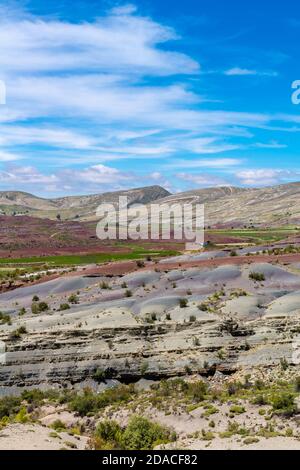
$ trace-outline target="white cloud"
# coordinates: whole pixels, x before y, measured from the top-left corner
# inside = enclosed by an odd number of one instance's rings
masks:
[[[9,185],[12,190],[17,188],[13,185],[19,184],[23,185],[23,184],[27,185],[38,184],[38,185],[51,184],[58,182],[57,176],[53,175],[45,175],[39,172],[36,168],[29,166],[20,167],[14,166],[0,172],[0,182]]]
[[[91,167],[80,170],[66,170],[62,175],[63,179],[68,180],[74,183],[74,181],[85,182],[96,184],[120,184],[120,183],[133,181],[134,179],[133,175],[118,170],[101,164],[99,164]]]
[[[25,19],[2,18],[0,28],[0,70],[9,73],[19,71],[33,73],[39,72],[74,71],[83,68],[87,68],[97,71],[118,73],[124,71],[128,73],[167,75],[176,73],[187,74],[197,72],[199,67],[196,62],[184,54],[164,49],[159,49],[158,45],[178,38],[173,29],[162,25],[149,18],[135,15],[132,7],[114,9],[108,16],[99,17],[94,23],[69,23],[61,21],[37,19],[33,17]]]
[[[224,75],[231,76],[267,76],[274,77],[278,75],[278,73],[274,71],[260,71],[252,69],[243,68],[237,67],[235,67],[228,70],[224,71]]]
[[[286,146],[288,145],[278,143],[277,141],[271,141],[273,142],[265,143],[256,143],[254,146],[258,148],[267,149],[280,149],[288,147]]]
[[[6,151],[4,151],[0,150],[0,162],[11,162],[17,160],[21,160],[22,158],[22,156],[17,154]]]
[[[300,171],[296,170],[292,171],[291,170],[277,169],[268,168],[266,169],[263,168],[259,169],[249,169],[243,170],[236,172],[236,176],[243,185],[252,186],[265,186],[274,185],[285,182],[292,181],[295,177],[300,176]]]
[[[224,179],[214,175],[208,174],[193,174],[183,173],[179,173],[175,176],[180,179],[182,180],[193,184],[193,186],[201,187],[222,186],[229,186],[229,183],[225,180]]]
[[[166,165],[166,167],[171,168],[177,168],[194,169],[199,168],[218,169],[222,169],[239,165],[243,162],[239,159],[227,158],[223,158],[219,159],[217,158],[215,159],[210,159],[188,160],[175,160],[171,163]]]

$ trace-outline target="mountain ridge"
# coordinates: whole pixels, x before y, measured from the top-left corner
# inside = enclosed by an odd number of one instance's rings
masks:
[[[56,219],[59,215],[63,220],[74,220],[91,221],[96,220],[96,209],[100,203],[117,203],[119,196],[128,196],[129,205],[139,204],[161,203],[194,203],[205,204],[206,226],[218,227],[271,226],[277,225],[300,224],[300,181],[286,184],[275,185],[259,188],[249,188],[234,186],[222,186],[190,190],[185,192],[172,194],[161,186],[157,185],[120,191],[80,196],[69,196],[57,198],[43,198],[21,191],[0,191],[0,210],[7,215],[27,215],[42,218]]]

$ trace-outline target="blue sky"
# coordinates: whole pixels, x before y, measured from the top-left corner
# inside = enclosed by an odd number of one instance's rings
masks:
[[[300,6],[294,1],[270,1],[198,0],[148,0],[129,3],[106,0],[47,2],[37,0],[9,3],[0,1],[0,79],[6,88],[6,103],[0,106],[0,190],[22,190],[45,196],[55,196],[101,192],[155,184],[159,184],[174,192],[216,185],[262,186],[300,180],[300,168],[298,155],[300,139],[300,106],[292,104],[292,82],[300,79]]]

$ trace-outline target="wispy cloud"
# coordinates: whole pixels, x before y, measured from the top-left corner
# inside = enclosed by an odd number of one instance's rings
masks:
[[[256,137],[257,130],[271,133],[281,128],[282,132],[299,132],[300,115],[248,111],[240,106],[236,112],[221,96],[209,96],[201,58],[197,60],[177,46],[182,39],[174,29],[142,14],[134,5],[121,5],[99,16],[93,21],[69,21],[37,16],[12,9],[0,15],[0,79],[5,79],[7,86],[7,105],[0,108],[0,160],[3,164],[23,159],[23,167],[3,167],[0,180],[2,187],[6,185],[26,185],[33,190],[43,184],[55,191],[77,189],[83,181],[86,192],[155,181],[168,186],[172,169],[184,171],[179,179],[194,184],[205,184],[205,175],[188,176],[188,170],[198,169],[227,171],[247,164],[247,157],[234,158],[237,153],[250,149],[253,154],[258,149],[284,149],[286,144],[271,140],[272,136]],[[242,77],[247,76],[275,76],[276,72],[260,69],[259,64],[253,68],[235,67],[224,71],[216,64],[217,75]],[[147,160],[148,178],[134,173],[135,165],[134,159],[140,162]],[[240,182],[251,181],[251,175],[239,174]]]
[[[203,159],[191,160],[187,161],[178,159],[167,165],[168,168],[179,169],[179,168],[190,169],[204,168],[211,169],[223,169],[240,165],[244,161],[240,159],[226,158],[222,158],[220,159],[216,158],[214,159]]]
[[[278,72],[274,71],[262,71],[251,69],[236,67],[224,71],[224,75],[231,76],[265,76],[274,77],[278,76]]]
[[[191,183],[195,187],[204,187],[225,186],[229,186],[230,184],[224,179],[214,175],[208,174],[197,174],[181,173],[177,173],[176,177],[186,182]]]
[[[281,169],[263,168],[259,169],[249,169],[243,170],[236,172],[236,176],[241,184],[254,187],[261,186],[275,185],[281,183],[286,183],[294,180],[295,176],[299,178],[300,176],[300,170],[293,170],[295,171]]]

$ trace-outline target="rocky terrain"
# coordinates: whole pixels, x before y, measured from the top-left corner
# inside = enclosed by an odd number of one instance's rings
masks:
[[[0,429],[0,447],[15,448],[23,426],[32,427],[33,440],[23,443],[23,448],[122,448],[132,427],[153,425],[160,438],[148,446],[159,446],[161,441],[169,448],[299,448],[297,394],[292,381],[298,380],[300,353],[299,303],[300,299],[300,242],[295,238],[292,247],[289,243],[241,248],[233,253],[227,250],[209,251],[144,262],[121,262],[82,267],[76,272],[59,272],[50,280],[0,294],[0,363]],[[108,434],[100,426],[108,426],[106,419],[121,427],[116,435],[123,437],[113,443],[103,439]]]
[[[283,359],[294,366],[295,346],[299,331],[300,267],[298,262],[280,263],[280,255],[272,263],[251,262],[251,256],[244,256],[244,261],[237,256],[238,263],[223,252],[211,252],[163,261],[157,264],[151,262],[128,275],[108,277],[98,274],[67,274],[47,282],[14,290],[0,295],[0,310],[11,319],[1,326],[0,339],[5,342],[7,349],[5,363],[0,369],[1,389],[6,390],[35,386],[45,387],[81,384],[92,379],[98,369],[104,372],[105,378],[132,381],[142,377],[157,379],[185,375],[187,371],[208,375],[219,371],[225,374],[232,374],[241,368],[245,370],[258,366],[269,368],[277,365]],[[201,265],[208,256],[214,259],[216,267]],[[45,304],[41,311],[37,310],[39,303]]]
[[[203,189],[169,196],[157,202],[180,203],[186,203],[191,202],[205,204],[205,222],[206,226],[217,227],[236,227],[251,226],[276,227],[295,224],[298,225],[300,221],[300,206],[299,201],[300,187],[300,183],[289,183],[291,184],[260,188],[238,188],[230,187]]]

